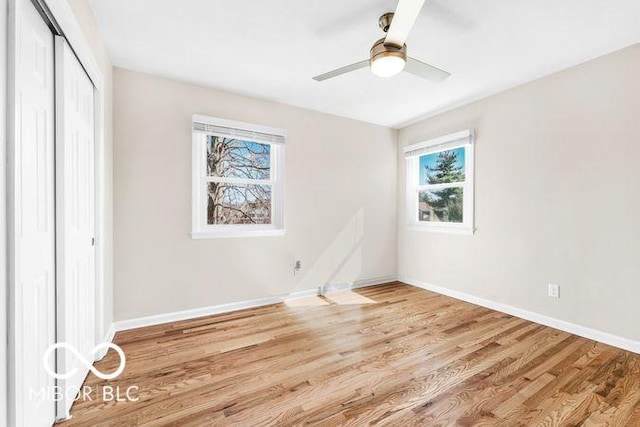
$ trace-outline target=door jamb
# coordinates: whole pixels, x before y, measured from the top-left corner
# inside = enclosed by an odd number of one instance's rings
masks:
[[[0,294],[0,395],[8,396],[7,376],[8,372],[8,340],[7,331],[8,309],[7,234],[7,180],[8,175],[7,166],[7,128],[6,130],[8,101],[7,94],[7,46],[8,27],[4,31],[0,31],[0,273]],[[8,425],[7,410],[7,398],[0,398],[0,425]],[[8,24],[8,5],[6,0],[0,0],[0,22]]]

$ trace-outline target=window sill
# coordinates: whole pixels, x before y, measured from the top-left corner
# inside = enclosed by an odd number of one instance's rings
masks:
[[[451,234],[464,235],[474,235],[476,229],[469,227],[455,227],[439,226],[423,225],[409,224],[406,228],[407,232],[408,231],[430,232],[439,233]]]
[[[264,237],[272,237],[283,236],[287,233],[285,229],[262,229],[258,230],[232,230],[198,231],[194,231],[191,233],[192,239],[204,239],[227,238],[241,238]]]

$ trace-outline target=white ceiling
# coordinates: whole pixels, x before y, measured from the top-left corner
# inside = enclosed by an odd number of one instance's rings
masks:
[[[451,72],[453,76],[442,83],[434,84],[406,73],[389,79],[376,78],[367,68],[321,83],[312,80],[312,76],[367,58],[370,45],[384,34],[377,26],[378,15],[395,9],[395,0],[328,0],[316,1],[282,0],[90,0],[114,65],[383,125],[398,127],[414,120],[555,72],[636,43],[640,41],[640,0],[428,0],[407,42],[409,55]]]

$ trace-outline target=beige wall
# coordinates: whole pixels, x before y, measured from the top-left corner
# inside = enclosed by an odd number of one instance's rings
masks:
[[[476,236],[465,236],[406,231],[403,223],[404,211],[402,202],[399,211],[399,272],[403,276],[546,315],[631,339],[640,340],[640,238],[638,185],[640,181],[640,77],[640,44],[627,49],[404,128],[399,133],[400,148],[410,143],[471,127],[478,133],[475,155],[476,215]],[[404,194],[404,160],[398,155],[399,194]],[[561,297],[557,300],[547,297],[548,282],[559,284]]]
[[[120,320],[258,298],[314,288],[323,283],[373,279],[396,274],[396,131],[360,122],[182,83],[122,69],[114,68],[114,144],[115,319]],[[287,129],[285,211],[286,235],[281,237],[191,240],[191,116],[195,113]],[[303,271],[294,278],[292,269],[295,259],[302,259]]]
[[[104,192],[105,208],[103,212],[104,218],[104,237],[103,246],[105,255],[104,276],[104,286],[101,292],[101,298],[104,302],[103,306],[98,308],[102,313],[102,334],[106,334],[113,321],[113,149],[112,126],[112,94],[113,90],[112,75],[112,66],[88,0],[67,0],[84,34],[102,75],[104,87],[104,109],[102,118],[104,125],[104,137],[103,170],[98,172],[102,172],[104,181]]]

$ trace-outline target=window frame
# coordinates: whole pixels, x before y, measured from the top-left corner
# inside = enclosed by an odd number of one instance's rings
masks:
[[[191,235],[193,239],[247,237],[280,236],[284,235],[286,231],[284,225],[284,168],[285,144],[272,142],[262,139],[246,138],[237,138],[233,132],[253,133],[257,135],[272,136],[284,140],[288,134],[285,130],[247,123],[199,115],[193,115],[192,120],[192,228]],[[271,185],[271,224],[207,224],[207,187],[209,182],[221,182],[242,185]],[[239,139],[257,143],[270,145],[270,179],[254,179],[219,177],[209,177],[207,173],[207,146],[206,141],[208,136],[214,136]],[[196,124],[210,125],[219,128],[227,128],[228,132],[220,131],[196,130]]]
[[[406,228],[410,230],[472,235],[475,231],[474,224],[474,156],[475,134],[472,128],[407,146],[403,150],[405,158],[406,174],[405,178],[406,182],[405,210],[406,222]],[[419,220],[419,194],[422,191],[444,189],[447,188],[463,188],[463,222],[459,223],[449,222],[431,222]],[[420,157],[451,150],[459,148],[465,148],[465,182],[434,184],[420,184]]]

